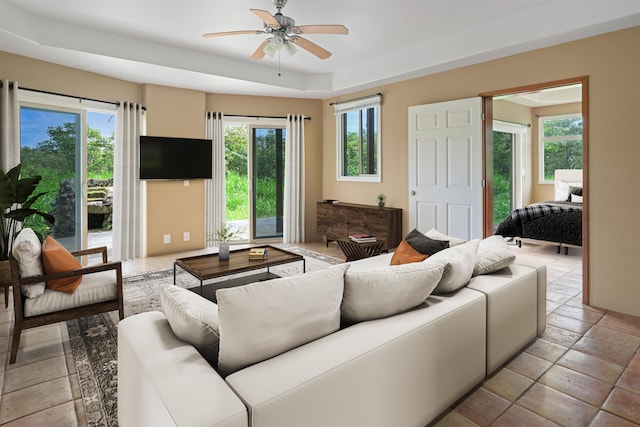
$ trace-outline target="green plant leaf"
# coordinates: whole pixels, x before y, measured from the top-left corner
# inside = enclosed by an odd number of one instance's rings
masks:
[[[20,204],[24,203],[35,190],[38,184],[42,178],[39,174],[35,176],[18,180],[15,190],[16,192],[16,198],[15,202]]]
[[[5,172],[0,170],[0,209],[5,210],[13,206],[15,198],[15,189],[13,184],[9,176]]]

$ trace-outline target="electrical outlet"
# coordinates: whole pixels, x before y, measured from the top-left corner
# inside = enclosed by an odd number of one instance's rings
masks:
[[[187,187],[190,185],[190,181],[188,180],[184,180],[184,186]]]
[[[183,240],[185,241],[189,241],[190,239],[190,232],[184,232],[183,235]]]
[[[166,244],[170,244],[171,242],[171,235],[169,234],[164,234],[163,239],[163,243]]]

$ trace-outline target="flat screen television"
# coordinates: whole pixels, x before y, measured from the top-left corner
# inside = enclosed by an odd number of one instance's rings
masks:
[[[160,179],[171,180],[212,179],[212,141],[205,139],[182,138],[151,136],[140,136],[139,151],[140,158],[139,177],[144,180]]]

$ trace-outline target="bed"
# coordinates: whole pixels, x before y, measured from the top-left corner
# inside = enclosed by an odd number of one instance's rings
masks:
[[[564,251],[567,255],[569,247],[582,247],[582,170],[556,170],[554,184],[554,201],[538,202],[518,209],[514,209],[506,219],[498,225],[495,234],[514,238],[518,245],[522,245],[523,239],[555,245],[559,254],[564,247]]]

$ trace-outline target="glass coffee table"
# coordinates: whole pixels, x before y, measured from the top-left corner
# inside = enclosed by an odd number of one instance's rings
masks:
[[[200,286],[189,289],[216,303],[215,293],[217,289],[239,286],[280,277],[270,271],[270,267],[295,262],[302,262],[302,272],[305,272],[306,265],[304,256],[268,245],[256,246],[267,249],[267,259],[250,260],[248,255],[251,248],[230,251],[229,261],[220,261],[217,253],[177,259],[174,263],[174,286],[176,282],[176,275],[178,267],[187,272],[200,281]],[[208,284],[203,284],[206,281],[231,275],[260,270],[265,271],[226,280],[221,280]]]

